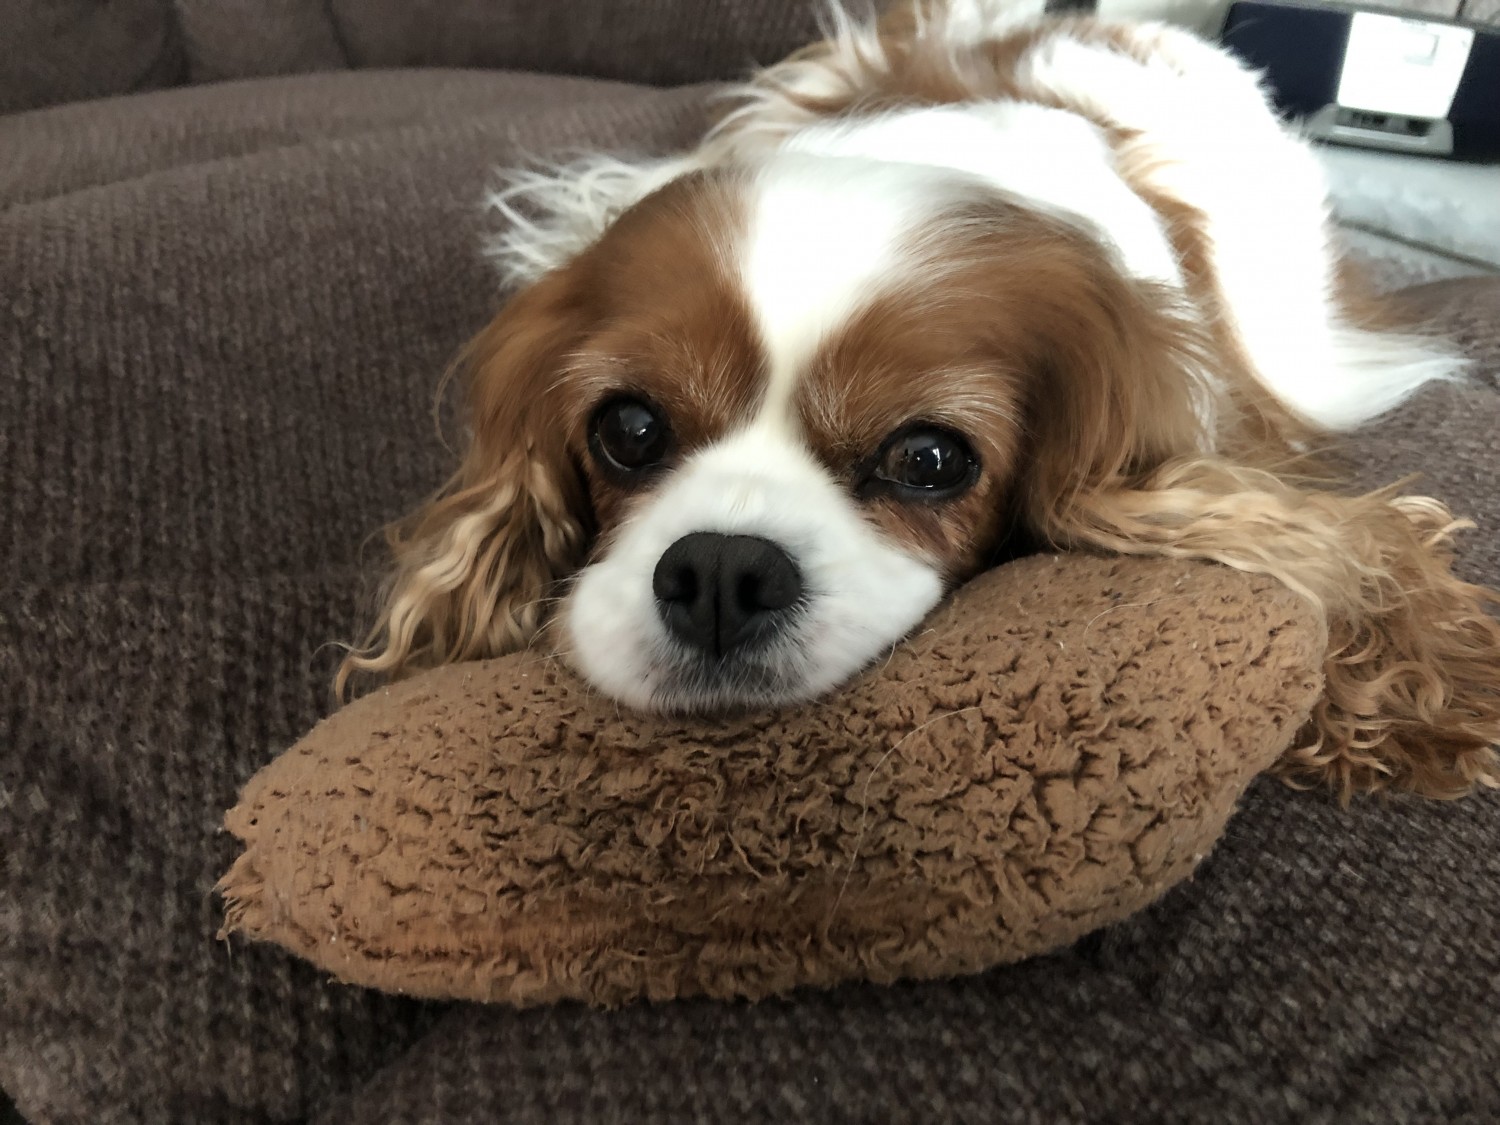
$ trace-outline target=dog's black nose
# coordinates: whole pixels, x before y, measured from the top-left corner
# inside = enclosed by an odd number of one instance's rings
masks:
[[[653,588],[663,620],[672,633],[687,644],[718,657],[737,646],[768,631],[802,595],[801,575],[791,558],[777,544],[758,537],[700,532],[681,537],[662,554],[653,574]]]

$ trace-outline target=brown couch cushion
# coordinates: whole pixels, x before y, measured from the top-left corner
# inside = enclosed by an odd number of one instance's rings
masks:
[[[454,209],[455,241],[472,232],[480,185],[492,167],[586,144],[601,114],[610,122],[611,139],[626,149],[660,141],[664,112],[670,112],[671,137],[686,144],[706,119],[701,108],[709,87],[662,93],[614,83],[504,72],[415,70],[399,72],[313,74],[290,79],[227,83],[59,107],[43,112],[0,118],[0,147],[19,158],[0,162],[0,207],[33,203],[46,212],[78,206],[86,200],[56,200],[95,187],[155,196],[154,185],[188,177],[237,184],[244,180],[240,161],[334,166],[345,153],[355,160],[347,179],[328,182],[331,192],[358,190],[360,175],[381,176],[366,163],[398,162],[426,146],[468,155],[467,175],[455,184],[452,172],[429,186]],[[419,156],[404,173],[415,178],[422,170]],[[325,199],[325,206],[349,206],[357,201]],[[481,268],[470,245],[470,266]]]
[[[814,0],[553,0],[544,4],[522,0],[318,0],[177,0],[193,80],[200,81],[316,69],[427,66],[501,68],[590,76],[656,84],[678,84],[733,77],[755,63],[770,63],[815,37]]]
[[[0,121],[6,162],[13,205],[0,212],[0,996],[0,1082],[36,1120],[112,1122],[747,1120],[1440,1121],[1500,1119],[1494,986],[1500,967],[1500,799],[1360,801],[1350,808],[1260,782],[1194,879],[1142,914],[1059,954],[965,980],[801,995],[753,1007],[687,1002],[598,1013],[567,1006],[533,1011],[423,1005],[339,985],[275,949],[225,949],[211,884],[237,851],[217,825],[243,782],[326,710],[333,640],[353,635],[367,535],[443,478],[448,457],[432,434],[430,400],[444,359],[494,307],[492,281],[475,254],[478,194],[491,165],[549,145],[685,143],[700,122],[695,98],[568,82],[546,89],[503,75],[336,75],[151,95],[92,132],[82,106]],[[1353,443],[1368,483],[1424,468],[1436,493],[1489,525],[1467,539],[1469,573],[1500,580],[1495,530],[1500,489],[1500,393],[1484,381],[1433,391]],[[1475,282],[1429,296],[1500,366],[1500,282]],[[453,113],[411,116],[428,99],[449,100]]]
[[[756,63],[771,63],[815,37],[815,0],[335,0],[114,0],[105,4],[83,0],[9,0],[0,22],[6,45],[0,53],[0,113],[173,85],[330,70],[405,67],[501,68],[665,85],[734,78]]]
[[[6,0],[0,15],[0,114],[73,100],[95,98],[172,85],[186,78],[188,61],[178,38],[170,0],[116,0],[102,4],[94,0]]]
[[[352,64],[342,39],[335,4],[305,0],[172,0],[188,64],[188,81],[195,83],[349,68]]]
[[[659,84],[677,84],[735,77],[756,63],[772,63],[816,37],[816,0],[569,0],[549,3],[430,0],[332,0],[331,8],[352,66],[431,65],[497,67],[575,74]]]

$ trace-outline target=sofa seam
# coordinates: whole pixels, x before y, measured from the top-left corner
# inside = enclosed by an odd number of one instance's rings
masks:
[[[322,0],[323,11],[330,35],[341,57],[345,69],[356,70],[364,68],[355,61],[344,26],[335,9],[335,0]]]
[[[314,136],[254,149],[240,153],[229,153],[155,168],[116,178],[102,180],[55,193],[0,205],[0,218],[9,218],[30,208],[44,206],[97,191],[148,181],[158,176],[169,175],[195,168],[201,168],[322,145],[356,141],[382,135],[395,135],[414,129],[433,131],[435,127],[442,130],[460,129],[478,121],[493,120],[498,117],[493,109],[482,108],[438,122],[415,121],[357,129],[345,133]],[[539,109],[535,115],[541,119],[556,114],[575,113],[580,107],[576,102],[567,105]],[[622,85],[608,80],[584,78],[584,81],[615,86]],[[600,98],[601,103],[610,104],[609,98]],[[691,89],[686,86],[675,89]]]

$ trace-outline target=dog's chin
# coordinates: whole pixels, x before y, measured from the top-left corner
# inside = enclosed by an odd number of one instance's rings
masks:
[[[734,714],[808,703],[831,693],[850,681],[879,654],[841,671],[818,667],[790,638],[716,657],[691,650],[670,640],[657,640],[631,652],[590,650],[588,644],[572,650],[568,661],[591,687],[624,706],[643,712],[677,716]]]
[[[701,663],[664,671],[653,677],[656,685],[643,709],[666,715],[721,715],[767,709],[811,701],[819,694],[808,685],[774,670],[738,661],[699,662]]]

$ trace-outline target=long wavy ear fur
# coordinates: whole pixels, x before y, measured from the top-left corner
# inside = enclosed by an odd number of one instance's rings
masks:
[[[568,453],[555,386],[559,368],[576,339],[576,319],[569,306],[570,282],[565,272],[551,275],[512,301],[466,349],[456,369],[466,383],[472,439],[457,472],[419,510],[386,529],[395,564],[383,591],[379,616],[363,645],[345,656],[334,687],[342,698],[355,676],[395,677],[438,664],[501,655],[525,646],[542,624],[544,604],[554,584],[577,568],[588,543],[582,486]]]
[[[1327,620],[1326,690],[1304,739],[1280,762],[1279,773],[1294,784],[1327,784],[1342,795],[1397,786],[1435,797],[1461,796],[1477,785],[1500,785],[1500,763],[1493,747],[1500,738],[1500,624],[1486,612],[1500,601],[1495,592],[1460,581],[1450,571],[1452,537],[1463,525],[1435,500],[1383,491],[1356,497],[1303,488],[1269,472],[1198,455],[1174,460],[1143,476],[1077,494],[1050,516],[1050,533],[1058,540],[1125,553],[1205,558],[1276,577],[1320,607]]]
[[[1193,403],[1194,364],[1201,347],[1158,315],[1155,330],[1130,327],[1153,323],[1145,307],[1114,318],[1115,332],[1097,334],[1092,353],[1077,345],[1069,370],[1050,372],[1034,415],[1035,447],[1019,499],[1033,534],[1062,547],[1207,559],[1275,577],[1307,598],[1323,612],[1327,625],[1326,692],[1302,741],[1282,759],[1278,772],[1292,784],[1325,784],[1346,798],[1354,792],[1397,787],[1436,797],[1460,796],[1477,785],[1500,786],[1500,624],[1489,613],[1500,601],[1496,592],[1461,581],[1451,571],[1453,534],[1467,526],[1433,498],[1399,495],[1396,487],[1358,496],[1314,486],[1268,443],[1264,403],[1224,404],[1247,417],[1220,420],[1220,433],[1254,433],[1245,450],[1207,451],[1187,436],[1203,428]]]

